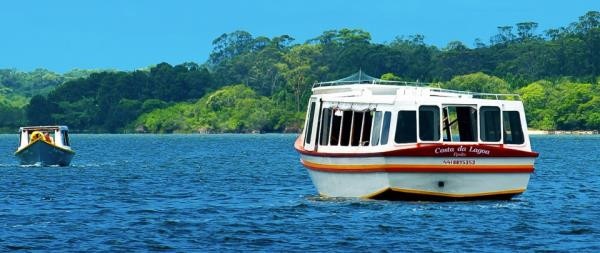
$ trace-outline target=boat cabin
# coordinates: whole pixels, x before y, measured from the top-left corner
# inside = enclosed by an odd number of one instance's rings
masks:
[[[422,86],[415,83],[389,82],[377,79],[372,79],[365,81],[341,81],[318,83],[313,87],[313,94],[309,101],[304,130],[304,149],[310,151],[340,153],[377,152],[392,150],[404,147],[414,147],[420,144],[488,144],[526,151],[531,150],[527,130],[523,105],[518,95],[510,94],[494,94],[465,92]]]
[[[68,126],[34,126],[30,127],[20,127],[19,132],[19,149],[23,148],[27,146],[37,140],[41,139],[48,143],[52,144],[59,147],[70,149],[68,130]]]

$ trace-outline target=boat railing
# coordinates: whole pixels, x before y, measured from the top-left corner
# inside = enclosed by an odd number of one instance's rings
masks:
[[[366,84],[379,84],[411,87],[424,88],[428,88],[430,91],[430,96],[449,97],[467,97],[480,99],[501,100],[521,100],[520,95],[516,94],[492,93],[462,91],[440,88],[440,83],[430,83],[401,81],[392,81],[382,80],[368,80],[358,81],[354,80],[348,81],[341,81],[317,82],[313,84],[313,88],[343,85]]]
[[[500,100],[516,100],[520,101],[521,99],[520,95],[516,94],[487,93],[474,92],[445,89],[439,88],[430,88],[430,94],[434,96],[467,96],[473,98],[483,99]]]
[[[378,84],[397,85],[412,86],[416,86],[423,87],[429,85],[440,85],[436,83],[424,83],[420,82],[398,81],[392,81],[384,80],[378,79],[380,80],[363,80],[359,81],[355,80],[341,81],[340,80],[336,81],[320,82],[315,82],[312,87],[313,88],[331,86],[341,85],[358,84]]]

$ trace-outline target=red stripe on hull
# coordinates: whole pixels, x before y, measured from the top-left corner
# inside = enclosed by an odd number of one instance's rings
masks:
[[[532,173],[534,169],[533,165],[474,165],[470,166],[452,165],[408,165],[392,164],[370,165],[343,165],[323,164],[313,163],[302,160],[303,165],[309,169],[317,171],[340,173],[372,173],[376,172],[409,173]]]
[[[396,149],[388,151],[367,153],[365,152],[341,153],[329,153],[305,150],[302,146],[302,141],[301,136],[296,140],[294,147],[300,153],[306,155],[322,157],[461,157],[465,158],[470,157],[537,157],[540,155],[536,152],[525,151],[508,148],[501,144],[496,145],[482,144],[452,144],[440,143],[426,144],[420,143],[416,144],[412,147],[400,147]]]

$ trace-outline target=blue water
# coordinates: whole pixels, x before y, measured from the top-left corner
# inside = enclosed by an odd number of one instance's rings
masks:
[[[37,251],[260,251],[467,251],[600,251],[600,136],[532,136],[533,148],[541,153],[527,192],[509,201],[443,202],[401,202],[346,199],[325,199],[318,197],[308,175],[292,147],[295,135],[82,135],[72,134],[72,143],[77,152],[70,167],[60,168],[20,167],[12,154],[19,138],[15,135],[0,135],[0,251],[16,250]]]

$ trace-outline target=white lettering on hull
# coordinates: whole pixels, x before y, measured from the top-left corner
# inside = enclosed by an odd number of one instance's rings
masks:
[[[470,146],[468,148],[464,146],[459,146],[457,147],[441,147],[435,148],[434,153],[437,155],[449,154],[450,153],[455,157],[465,157],[469,154],[473,154],[481,156],[481,155],[485,155],[489,156],[491,153],[491,151],[487,149]]]

